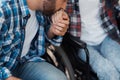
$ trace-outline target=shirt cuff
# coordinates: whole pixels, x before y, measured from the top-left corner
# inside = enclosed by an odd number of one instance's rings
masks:
[[[0,80],[3,79],[3,80],[13,75],[10,73],[12,72],[8,71],[10,70],[5,67],[0,67]]]
[[[52,44],[56,46],[60,46],[61,43],[63,38],[62,36],[55,36],[54,38],[50,39],[46,36],[48,35],[45,35],[45,36],[47,40],[48,41]]]

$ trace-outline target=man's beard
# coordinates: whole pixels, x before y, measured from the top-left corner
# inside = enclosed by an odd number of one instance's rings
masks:
[[[55,10],[55,4],[54,0],[52,2],[46,1],[44,1],[43,6],[43,14],[47,16],[52,16],[50,15],[54,14]]]
[[[42,13],[44,14],[42,15],[51,16],[53,13],[54,15],[55,9],[47,10],[44,9]]]

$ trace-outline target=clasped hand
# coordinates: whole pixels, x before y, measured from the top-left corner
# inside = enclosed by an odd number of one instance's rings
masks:
[[[51,18],[52,22],[50,29],[50,33],[51,32],[55,35],[59,36],[63,36],[66,32],[68,28],[69,24],[69,18],[66,12],[62,9],[58,11],[53,15],[52,16]]]

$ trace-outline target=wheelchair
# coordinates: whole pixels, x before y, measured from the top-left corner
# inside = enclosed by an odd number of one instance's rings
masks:
[[[47,44],[46,53],[43,57],[44,59],[45,57],[46,61],[50,63],[59,69],[64,72],[67,78],[67,80],[76,80],[74,76],[74,70],[73,69],[70,61],[63,49],[60,47],[58,47],[51,45],[48,46]]]
[[[86,43],[83,42],[78,39],[79,38],[74,37],[68,33],[64,36],[64,37],[63,41],[60,47],[55,46],[51,45],[46,48],[47,53],[46,60],[55,66],[59,69],[62,70],[65,74],[67,76],[68,80],[98,80],[97,75],[94,73],[89,65],[89,52],[87,48],[86,47]],[[79,48],[84,49],[86,56],[86,62],[83,61],[78,57],[77,52]]]
[[[67,33],[64,37],[63,42],[61,46],[62,48],[66,53],[66,54],[68,57],[72,65],[74,72],[74,73],[76,80],[80,80],[79,78],[81,78],[81,80],[93,80],[98,80],[97,75],[94,73],[89,64],[89,51],[88,51],[86,43],[85,43],[82,41],[77,37],[72,36],[71,34]],[[81,60],[78,55],[78,51],[79,49],[83,49],[85,52],[86,57],[86,61]]]

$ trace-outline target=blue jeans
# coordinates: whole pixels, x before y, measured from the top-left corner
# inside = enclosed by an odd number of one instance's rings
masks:
[[[97,75],[99,79],[100,80],[120,80],[120,44],[119,44],[113,40],[108,37],[106,37],[103,42],[99,45],[95,46],[92,46],[88,45],[87,47],[89,51],[90,55],[90,65],[93,70]],[[83,50],[79,50],[79,56],[82,60],[86,61],[84,52]]]
[[[15,70],[14,72],[13,70],[13,75],[23,80],[67,80],[67,79],[63,72],[56,68],[52,65],[46,62],[30,62],[26,63],[26,64],[21,66],[21,67],[18,66]]]

